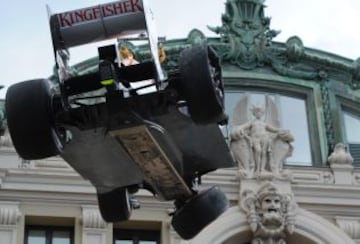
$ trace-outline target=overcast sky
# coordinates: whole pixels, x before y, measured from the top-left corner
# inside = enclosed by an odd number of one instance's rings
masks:
[[[2,10],[0,16],[0,84],[6,87],[0,91],[0,99],[5,96],[6,88],[13,83],[30,79],[47,77],[51,74],[54,63],[51,40],[47,18],[46,3],[55,13],[94,5],[111,1],[97,0],[61,0],[13,0],[2,4]],[[284,42],[291,36],[296,35],[302,39],[305,46],[314,48],[333,53],[353,59],[360,57],[360,35],[357,26],[360,21],[360,0],[266,0],[265,15],[272,18],[271,28],[282,32],[273,40]],[[225,0],[149,0],[155,16],[159,36],[164,36],[168,39],[185,37],[193,27],[202,31],[208,36],[216,35],[207,30],[207,25],[214,26],[221,26],[221,15],[224,11]],[[72,64],[90,56],[83,56],[79,51],[78,55],[71,54]]]

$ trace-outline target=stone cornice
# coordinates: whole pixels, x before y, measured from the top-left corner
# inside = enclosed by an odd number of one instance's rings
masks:
[[[95,188],[71,169],[66,169],[53,167],[31,168],[24,168],[0,169],[0,198],[4,200],[33,202],[44,201],[61,204],[78,204],[91,203],[96,204]],[[292,172],[291,183],[291,187],[298,205],[315,212],[322,212],[327,215],[332,216],[344,216],[354,214],[354,210],[358,208],[359,204],[360,186],[360,170],[354,169],[352,173],[354,179],[351,184],[335,184],[334,179],[334,174],[330,168],[302,167],[287,166],[286,168]],[[231,168],[227,169],[221,169],[203,176],[202,179],[201,189],[209,187],[213,185],[219,185],[232,203],[236,204],[239,198],[239,191],[240,179],[236,168]],[[144,208],[155,210],[167,209],[171,209],[172,205],[168,202],[160,202],[156,199],[147,191],[139,191],[138,197]]]
[[[16,168],[0,169],[0,177],[2,181],[1,189],[5,189],[9,187],[14,189],[15,185],[11,187],[11,183],[16,183],[16,187],[27,189],[26,185],[32,184],[46,184],[48,188],[53,184],[55,185],[74,186],[74,185],[91,186],[89,182],[84,180],[79,174],[70,168],[64,167],[60,161],[55,163],[61,165],[58,167],[53,167],[53,165],[46,167],[46,162],[44,167],[26,168]],[[353,184],[335,186],[331,169],[327,167],[322,168],[294,166],[285,166],[286,169],[291,170],[292,174],[291,181],[293,186],[300,189],[304,187],[310,189],[314,188],[319,190],[329,188],[335,190],[337,189],[342,190],[345,188],[350,190],[359,191],[360,171],[356,169],[354,169],[352,174],[354,178]],[[227,169],[221,169],[210,173],[202,177],[202,185],[207,186],[205,185],[217,184],[233,193],[236,192],[239,182],[239,176],[236,168],[229,168]]]

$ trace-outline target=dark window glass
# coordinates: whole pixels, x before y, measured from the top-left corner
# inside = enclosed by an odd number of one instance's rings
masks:
[[[46,227],[36,226],[26,226],[25,231],[25,244],[73,244],[73,228],[56,227],[44,226]]]
[[[114,244],[160,244],[160,231],[139,230],[132,230],[114,229]]]

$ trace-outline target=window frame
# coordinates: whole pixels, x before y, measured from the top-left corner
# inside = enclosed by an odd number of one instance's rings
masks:
[[[224,80],[225,88],[225,92],[237,92],[235,91],[262,93],[276,94],[301,99],[303,99],[305,103],[305,109],[307,116],[307,120],[309,137],[309,141],[311,161],[311,165],[308,166],[292,164],[288,166],[293,167],[324,167],[326,164],[328,154],[326,147],[319,138],[326,138],[326,131],[321,131],[319,116],[324,116],[322,115],[318,115],[316,109],[310,109],[315,107],[318,105],[315,96],[320,96],[320,85],[309,82],[305,82],[302,80],[292,79],[290,83],[288,79],[282,79],[278,80],[273,77],[266,77],[268,79],[252,77],[227,77],[225,72]],[[314,150],[314,148],[318,148],[322,150]]]

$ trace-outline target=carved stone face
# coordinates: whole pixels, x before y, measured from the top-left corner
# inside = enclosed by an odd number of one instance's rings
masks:
[[[281,203],[281,201],[280,196],[276,195],[267,195],[269,196],[264,197],[261,202],[261,208],[264,212],[271,213],[280,213]]]
[[[281,199],[279,195],[268,195],[263,198],[261,202],[261,208],[263,213],[262,214],[261,221],[266,229],[276,229],[282,226],[283,221],[284,221],[281,210]]]
[[[257,119],[261,119],[264,114],[264,109],[261,107],[254,107],[251,109],[253,116]]]

